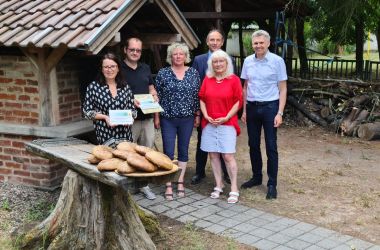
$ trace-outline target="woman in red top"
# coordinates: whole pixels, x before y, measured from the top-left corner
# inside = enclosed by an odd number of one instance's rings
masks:
[[[213,172],[215,178],[216,186],[211,194],[210,198],[218,198],[223,191],[223,187],[220,156],[221,153],[225,162],[231,181],[231,191],[229,194],[228,203],[234,203],[238,202],[239,192],[237,182],[237,164],[234,155],[236,151],[236,138],[240,133],[237,114],[242,105],[242,89],[240,80],[237,76],[233,74],[233,67],[232,62],[227,53],[221,50],[218,50],[212,53],[208,61],[208,70],[205,79],[204,79],[199,93],[200,105],[203,116],[201,123],[203,131],[202,130],[201,149],[206,152],[209,152]]]

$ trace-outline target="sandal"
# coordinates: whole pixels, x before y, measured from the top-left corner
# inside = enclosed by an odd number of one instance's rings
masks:
[[[229,195],[229,197],[227,201],[229,204],[234,204],[238,202],[239,192],[230,192]]]
[[[177,193],[178,197],[182,198],[185,197],[185,189],[181,189],[178,188],[178,185],[183,185],[183,188],[184,188],[184,182],[177,182]]]
[[[167,193],[167,189],[164,194],[166,200],[168,201],[172,201],[173,199],[173,193],[171,192],[172,193]],[[170,184],[166,184],[166,189],[171,188],[172,188],[172,185]]]
[[[214,199],[218,199],[219,198],[221,193],[223,193],[223,189],[222,188],[214,187],[214,191],[210,194],[210,198]]]

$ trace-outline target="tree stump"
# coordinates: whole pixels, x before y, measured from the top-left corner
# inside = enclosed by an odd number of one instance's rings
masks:
[[[113,187],[81,175],[76,172],[69,169],[62,185],[62,190],[58,201],[54,210],[48,218],[29,232],[25,234],[20,243],[21,249],[119,249],[156,249],[154,244],[144,228],[136,211],[134,202],[130,197],[128,193],[121,188]]]

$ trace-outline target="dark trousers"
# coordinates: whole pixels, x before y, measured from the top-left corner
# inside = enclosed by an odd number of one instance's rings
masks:
[[[168,156],[173,160],[174,158],[174,154],[175,148],[176,138],[178,138],[177,145],[178,161],[187,162],[188,160],[188,150],[194,124],[194,117],[178,118],[174,118],[170,119],[161,117],[161,129],[164,153]]]
[[[197,139],[198,139],[197,143],[196,156],[196,175],[203,176],[205,176],[205,167],[207,162],[208,156],[208,152],[206,152],[200,149],[201,142],[202,130],[201,126],[198,126],[197,129],[198,134]],[[228,176],[228,172],[227,172],[225,163],[221,155],[220,154],[221,161],[221,165],[224,176]]]
[[[263,162],[260,147],[262,127],[264,129],[264,133],[267,159],[267,169],[268,181],[267,185],[277,186],[278,162],[277,139],[277,128],[274,127],[274,119],[278,111],[279,101],[278,101],[262,102],[247,102],[246,115],[248,135],[248,140],[250,151],[250,156],[253,178],[258,180],[262,180],[262,170]]]

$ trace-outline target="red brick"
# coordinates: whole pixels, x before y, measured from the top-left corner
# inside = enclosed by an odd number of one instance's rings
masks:
[[[7,90],[9,92],[23,92],[23,88],[16,86],[10,86],[12,87],[8,87]]]
[[[22,121],[23,124],[28,124],[37,125],[38,123],[38,119],[32,118],[23,118]]]
[[[0,83],[9,83],[13,81],[13,79],[9,78],[0,77]]]
[[[45,165],[49,164],[49,160],[48,159],[38,158],[32,158],[31,161],[32,164],[41,164]]]
[[[12,141],[12,146],[16,148],[24,148],[25,144],[24,142],[14,141]]]
[[[22,164],[15,162],[11,161],[7,161],[6,163],[5,161],[5,166],[8,167],[15,169],[21,169],[22,165]]]
[[[24,79],[15,79],[15,84],[18,85],[26,85],[26,80]]]
[[[0,170],[0,174],[11,174],[12,172],[12,170],[10,169],[1,167]]]
[[[12,94],[10,94],[0,93],[0,99],[7,100],[16,100],[16,95]]]
[[[38,109],[38,105],[37,104],[29,103],[24,103],[23,106],[24,109],[28,109],[31,110],[32,109],[37,110]]]
[[[0,160],[4,160],[7,161],[11,160],[11,156],[9,155],[0,155]]]
[[[5,180],[4,176],[1,176],[0,174],[0,181],[4,181]]]
[[[9,140],[0,140],[0,146],[4,146],[2,147],[7,146],[11,146],[11,141]]]
[[[20,163],[30,163],[30,159],[25,157],[15,156],[12,157],[13,161]],[[24,153],[23,151],[23,155],[25,155]]]
[[[30,116],[30,112],[28,111],[14,110],[13,113],[15,116],[19,116],[28,117]]]
[[[22,107],[23,106],[19,103],[6,102],[4,103],[5,107],[7,107],[21,109]]]
[[[24,163],[22,169],[25,170],[36,172],[42,171],[41,170],[40,166],[31,165],[26,163],[25,165]]]
[[[19,176],[30,177],[30,173],[29,171],[15,170],[13,172],[14,175]]]
[[[27,178],[23,178],[22,181],[23,183],[34,186],[41,186],[41,182],[38,180]]]
[[[24,76],[27,77],[34,77],[34,73],[24,73]]]
[[[34,86],[38,86],[38,81],[29,79],[27,81],[28,86],[29,85]]]
[[[50,173],[31,173],[31,177],[38,179],[51,179],[56,177],[56,173],[54,172]]]
[[[4,152],[5,154],[16,155],[20,155],[22,154],[22,150],[18,149],[10,148],[4,148]]]
[[[78,94],[74,94],[70,95],[64,97],[65,102],[70,102],[77,101],[79,98]]]
[[[38,88],[34,87],[24,87],[25,94],[26,93],[37,94],[38,92]]]
[[[39,113],[35,112],[31,112],[30,115],[32,118],[39,118]]]
[[[30,97],[27,95],[20,95],[18,99],[18,100],[23,101],[30,101]]]

